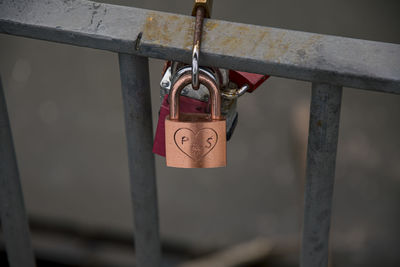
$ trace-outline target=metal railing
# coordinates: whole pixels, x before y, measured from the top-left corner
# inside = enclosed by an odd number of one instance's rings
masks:
[[[342,86],[400,94],[400,45],[301,32],[208,19],[205,23],[202,48],[202,65],[207,65],[313,82],[308,145],[301,266],[306,267],[327,266],[329,233],[342,91]],[[143,267],[160,266],[161,259],[157,200],[154,163],[154,157],[151,151],[152,143],[152,124],[148,62],[148,57],[186,62],[190,63],[194,17],[128,7],[96,3],[82,0],[68,1],[1,0],[0,5],[0,32],[13,35],[111,51],[119,53],[119,60],[124,106],[133,209],[135,216],[135,241],[137,265]],[[3,90],[0,85],[0,188],[1,220],[10,266],[35,266],[34,258],[30,242],[26,211],[24,207],[15,154]]]

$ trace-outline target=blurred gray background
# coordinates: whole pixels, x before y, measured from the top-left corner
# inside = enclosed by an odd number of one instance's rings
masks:
[[[128,177],[127,156],[117,55],[113,53],[10,36],[1,34],[0,39],[0,71],[5,90],[27,209],[30,215],[37,218],[57,220],[86,227],[96,227],[130,233],[132,229],[132,217]],[[162,238],[200,246],[225,246],[261,236],[277,239],[290,239],[295,243],[299,243],[302,208],[302,176],[308,125],[308,113],[311,84],[304,82],[272,77],[254,93],[243,96],[239,103],[239,122],[235,133],[228,145],[228,167],[221,169],[182,170],[165,167],[164,159],[157,156],[157,177]],[[333,250],[348,251],[348,259],[337,258],[333,261],[362,265],[398,266],[400,259],[400,137],[400,96],[345,88],[343,96],[331,236]],[[396,0],[339,0],[268,1],[214,0],[213,18],[245,23],[394,43],[400,43],[400,2]],[[141,0],[137,1],[106,1],[111,3],[182,14],[190,14],[193,0]],[[164,61],[150,59],[150,69],[154,124],[156,124],[159,101],[159,82]]]

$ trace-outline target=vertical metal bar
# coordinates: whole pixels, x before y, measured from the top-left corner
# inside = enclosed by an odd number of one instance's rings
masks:
[[[29,229],[24,203],[17,165],[14,147],[9,121],[5,97],[0,76],[0,203],[1,223],[5,245],[7,253],[9,265],[12,267],[17,267],[21,266],[34,267],[35,263],[34,256],[31,244]]]
[[[122,94],[124,105],[129,166],[134,216],[136,258],[138,267],[156,267],[160,266],[161,256],[159,232],[158,209],[156,183],[154,157],[152,150],[153,137],[151,103],[149,78],[148,59],[143,57],[119,53],[119,60],[122,90]]]
[[[333,190],[334,184],[335,166],[339,127],[342,92],[342,87],[332,85],[323,83],[313,83],[312,88],[312,92],[307,158],[306,182],[305,191],[305,205],[302,244],[302,250],[300,264],[301,267],[324,267],[328,266],[329,243],[329,236]]]

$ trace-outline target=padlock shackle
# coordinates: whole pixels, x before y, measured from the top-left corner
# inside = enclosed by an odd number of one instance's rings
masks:
[[[192,73],[186,73],[179,78],[173,85],[169,93],[170,113],[169,120],[179,120],[180,112],[180,98],[181,92],[187,85],[191,84],[192,80]],[[200,73],[199,78],[199,82],[205,86],[209,91],[210,95],[211,113],[211,120],[218,120],[222,119],[221,112],[221,100],[220,93],[218,87],[213,79],[204,74]]]

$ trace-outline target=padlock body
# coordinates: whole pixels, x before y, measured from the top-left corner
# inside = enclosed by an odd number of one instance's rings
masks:
[[[166,156],[165,133],[165,118],[169,115],[170,111],[168,100],[168,95],[165,95],[162,104],[160,108],[159,115],[153,146],[153,153],[157,154],[164,157]],[[208,112],[209,108],[208,107],[208,103],[204,102],[181,95],[180,98],[180,108],[182,112],[191,113],[204,113]]]
[[[226,166],[226,122],[224,119],[218,120],[210,120],[210,114],[181,113],[179,120],[170,120],[168,115],[165,121],[166,160],[166,164],[170,167],[187,168],[213,168]]]

